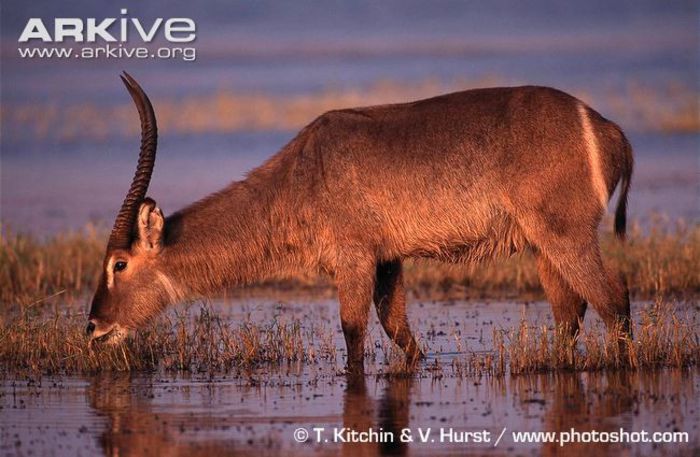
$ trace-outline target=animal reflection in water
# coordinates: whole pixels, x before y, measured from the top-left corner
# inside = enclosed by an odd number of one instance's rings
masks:
[[[447,450],[441,444],[405,443],[398,439],[383,443],[316,443],[296,444],[292,432],[298,427],[341,427],[361,431],[370,429],[393,433],[398,438],[402,429],[453,427],[460,430],[471,430],[486,425],[493,433],[506,425],[510,431],[612,431],[646,428],[667,429],[670,422],[682,430],[692,426],[683,419],[688,412],[682,398],[694,398],[693,388],[680,373],[576,373],[529,376],[483,381],[480,388],[467,396],[494,405],[493,412],[486,416],[467,407],[460,399],[451,400],[434,380],[400,377],[376,379],[346,374],[340,410],[330,382],[322,387],[322,381],[310,389],[296,379],[288,378],[289,384],[282,387],[240,386],[225,382],[154,381],[122,375],[97,376],[88,390],[90,406],[107,419],[107,425],[98,439],[106,455],[254,455],[301,454],[363,456],[414,454],[428,455]],[[562,448],[556,443],[543,444],[538,453],[545,455],[567,455],[614,454],[629,448],[621,444],[571,443]],[[484,444],[458,444],[452,450],[484,451]],[[439,384],[462,390],[466,384],[457,379],[443,379]],[[507,433],[500,446],[505,449],[517,447]],[[652,414],[660,397],[667,413]],[[441,422],[439,418],[448,410],[454,423]],[[246,409],[254,404],[263,405],[261,410]],[[537,451],[536,444],[528,448]]]
[[[410,377],[397,377],[388,379],[382,396],[377,405],[368,394],[365,377],[348,375],[344,400],[343,417],[343,427],[353,430],[364,431],[371,429],[392,433],[395,439],[384,442],[376,443],[346,443],[342,449],[342,455],[350,456],[391,455],[402,455],[406,453],[408,444],[398,440],[402,430],[409,427],[409,416],[410,394],[414,380]]]
[[[631,377],[629,373],[621,372],[613,372],[605,376],[605,382],[597,375],[589,378],[585,385],[582,377],[588,375],[576,374],[564,374],[549,376],[515,378],[515,390],[520,399],[517,403],[522,408],[524,417],[531,414],[530,407],[544,401],[545,407],[542,431],[569,432],[572,428],[581,432],[595,430],[599,432],[617,431],[623,424],[619,418],[632,410],[635,402],[636,394],[630,390]],[[581,443],[571,442],[562,447],[559,443],[546,443],[542,445],[541,456],[589,456],[593,453],[606,455],[613,450],[609,443]],[[551,397],[551,405],[548,405],[550,398],[533,397],[533,392],[544,392]]]
[[[262,423],[269,424],[272,418],[237,419],[233,413],[223,419],[210,416],[197,405],[189,404],[193,410],[202,412],[198,414],[180,409],[178,413],[158,411],[156,396],[158,389],[152,383],[136,382],[127,374],[98,376],[94,379],[88,391],[90,406],[108,419],[107,426],[99,438],[100,444],[107,456],[138,455],[232,455],[270,453],[293,444],[292,432],[296,426],[291,422],[277,441],[261,439],[255,428]],[[410,391],[414,380],[405,377],[387,380],[382,397],[377,401],[369,395],[365,377],[354,374],[347,374],[343,401],[342,418],[333,417],[320,412],[323,418],[318,421],[334,421],[331,427],[346,427],[353,430],[382,429],[398,437],[402,429],[408,427],[409,415]],[[406,443],[343,443],[341,450],[342,455],[405,455]],[[315,448],[321,454],[337,455],[337,447]],[[316,424],[316,417],[298,417],[299,423]],[[302,453],[305,448],[298,448],[297,452]],[[214,439],[201,438],[215,435]]]

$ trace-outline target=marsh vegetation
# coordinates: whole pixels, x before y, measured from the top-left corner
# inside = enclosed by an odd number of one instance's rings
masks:
[[[94,291],[100,272],[107,234],[91,225],[80,231],[59,234],[40,239],[29,235],[6,232],[0,235],[0,302],[5,312],[16,306],[25,307],[44,302],[53,297],[61,303],[84,303],[86,294]],[[700,292],[700,226],[680,220],[670,225],[658,221],[643,229],[637,223],[632,227],[623,246],[610,234],[604,234],[601,240],[605,261],[626,276],[632,299],[652,300],[659,297],[682,298],[696,297]],[[531,255],[524,254],[479,265],[455,265],[422,261],[406,264],[405,283],[417,298],[508,298],[535,299],[543,296],[534,260]],[[245,294],[260,290],[312,290],[316,292],[332,290],[332,283],[325,277],[304,275],[259,285],[239,291],[229,291],[228,294]]]

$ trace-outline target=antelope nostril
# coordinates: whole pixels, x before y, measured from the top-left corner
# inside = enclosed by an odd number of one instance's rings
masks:
[[[89,336],[93,333],[96,327],[94,322],[90,321],[87,326],[86,329],[86,334]]]

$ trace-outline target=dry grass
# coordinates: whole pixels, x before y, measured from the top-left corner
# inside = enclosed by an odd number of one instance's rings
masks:
[[[517,375],[551,372],[602,371],[634,371],[664,368],[685,368],[698,365],[700,361],[700,322],[695,311],[679,313],[675,305],[668,302],[658,301],[645,307],[637,316],[633,316],[633,329],[634,339],[630,340],[618,330],[608,332],[601,323],[589,329],[583,328],[574,339],[564,328],[533,324],[522,319],[517,327],[505,329],[493,327],[493,348],[489,351],[462,353],[452,359],[450,365],[444,366],[437,360],[424,368],[438,377],[449,375],[460,377],[471,377]],[[395,361],[384,374],[391,376],[410,374],[410,370],[399,362]]]
[[[0,304],[5,305],[13,304],[28,305],[44,300],[48,297],[60,295],[62,301],[72,302],[76,298],[95,287],[104,254],[107,236],[105,232],[96,230],[93,226],[87,226],[83,231],[55,235],[45,240],[40,240],[30,235],[17,234],[0,231]]]
[[[407,83],[392,81],[378,81],[366,87],[330,87],[308,94],[242,93],[231,88],[226,88],[212,93],[182,98],[154,99],[162,134],[193,134],[262,131],[296,131],[325,111],[334,109],[410,101],[459,90],[517,84],[498,77],[486,77],[481,79],[445,81],[430,79],[417,83]],[[607,117],[615,120],[629,130],[673,133],[700,132],[699,95],[695,89],[682,83],[672,81],[664,85],[652,86],[631,81],[621,85],[597,89],[594,95],[583,89],[572,89],[571,93],[585,100]],[[101,141],[117,136],[137,137],[139,126],[130,103],[127,96],[120,105],[99,105],[84,103],[64,105],[48,102],[2,106],[2,117],[12,140],[26,141],[29,137],[35,140],[68,141],[89,138]]]
[[[63,307],[63,311],[25,308],[20,315],[13,317],[6,315],[0,317],[0,366],[6,371],[54,374],[68,374],[91,373],[102,371],[162,370],[166,371],[225,372],[237,367],[248,367],[255,364],[300,361],[312,363],[320,360],[335,361],[335,347],[328,344],[327,330],[321,326],[314,326],[305,331],[298,320],[275,319],[272,323],[262,325],[250,322],[235,324],[211,312],[208,307],[202,306],[198,311],[188,310],[168,313],[153,324],[136,333],[120,345],[89,345],[84,332],[86,317],[84,313],[75,311],[74,307]]]
[[[689,225],[682,221],[670,225],[659,218],[645,231],[635,224],[629,229],[626,243],[621,243],[608,232],[601,237],[601,246],[607,267],[614,271],[619,271],[626,277],[632,298],[647,300],[659,297],[696,297],[700,292],[700,224]],[[493,298],[542,298],[542,292],[533,255],[526,253],[511,258],[478,265],[458,266],[440,263],[418,263],[409,265],[405,276],[408,286],[421,297]],[[604,227],[611,226],[605,221]]]
[[[700,360],[700,336],[696,316],[689,314],[679,315],[669,303],[658,301],[643,310],[637,318],[634,330],[634,339],[630,340],[618,331],[606,332],[598,327],[588,330],[584,329],[576,339],[570,337],[563,329],[541,326],[533,327],[523,320],[517,328],[503,332],[504,336],[499,339],[499,354],[508,353],[509,366],[511,374],[519,374],[560,370],[591,371],[617,369],[642,369],[664,367],[684,367],[697,365]]]
[[[89,373],[107,370],[156,370],[223,371],[264,363],[297,362],[336,362],[337,330],[296,320],[279,320],[263,325],[247,321],[234,323],[213,313],[206,306],[198,311],[171,312],[118,347],[89,351],[84,334],[86,297],[93,289],[99,274],[105,235],[89,227],[82,232],[55,236],[41,241],[26,235],[4,234],[0,240],[0,368],[8,373],[22,371],[49,373]],[[696,316],[679,316],[668,303],[668,297],[696,298],[700,289],[700,225],[689,226],[680,222],[671,228],[659,222],[646,231],[633,227],[624,246],[605,234],[602,242],[608,264],[625,272],[633,297],[658,301],[635,318],[635,340],[621,342],[600,329],[586,330],[576,342],[557,330],[523,322],[514,329],[494,331],[493,351],[478,353],[463,353],[452,362],[452,372],[461,376],[515,374],[554,370],[594,370],[624,368],[638,369],[662,366],[682,367],[697,364],[700,353]],[[541,296],[533,259],[526,255],[486,265],[458,268],[434,263],[409,265],[406,274],[407,285],[418,295],[442,298],[446,295],[465,297]],[[403,372],[397,352],[384,338],[369,343],[369,360],[390,365],[386,373]],[[437,363],[424,368],[435,376],[441,376],[448,368]],[[295,283],[268,283],[265,290],[293,287]],[[315,285],[329,290],[327,282],[320,280]]]
[[[606,95],[605,100],[594,100],[592,106],[599,106],[595,103],[599,102],[610,111],[610,115],[625,125],[637,126],[644,130],[655,132],[672,133],[696,133],[700,131],[700,95],[688,87],[678,83],[671,83],[666,86],[653,89],[647,86],[634,82],[627,83],[622,91],[611,91]]]
[[[89,226],[84,232],[58,235],[42,241],[27,235],[8,234],[0,235],[0,306],[20,305],[29,306],[59,293],[63,303],[79,301],[94,290],[101,266],[106,236]],[[632,297],[636,299],[654,299],[658,297],[696,297],[700,292],[700,225],[689,226],[681,221],[671,228],[660,220],[645,232],[634,226],[628,235],[627,242],[623,245],[607,233],[602,239],[603,252],[610,267],[620,270],[628,280]],[[457,266],[431,262],[408,263],[405,276],[406,284],[419,298],[541,298],[542,294],[534,260],[531,255],[525,254],[481,265]],[[259,286],[267,292],[308,288],[331,290],[330,282],[324,278],[310,279],[306,276],[287,282],[272,282]]]
[[[342,362],[337,355],[336,330],[309,320],[275,318],[271,323],[235,322],[214,313],[206,306],[171,312],[118,346],[97,345],[91,350],[84,335],[85,315],[65,307],[60,311],[29,307],[16,316],[4,315],[0,318],[0,368],[9,376],[20,374],[86,374],[104,371],[179,371],[219,373],[269,364],[292,362],[323,364],[333,370]],[[418,371],[438,377],[449,374],[461,377],[498,376],[554,371],[638,370],[665,367],[679,368],[697,365],[700,360],[700,338],[696,313],[680,314],[671,303],[658,301],[634,317],[634,340],[623,339],[597,326],[584,330],[575,341],[558,329],[522,321],[516,328],[503,329],[494,326],[493,347],[490,351],[458,353],[449,366],[444,366],[444,358],[423,365]],[[368,362],[379,363],[383,375],[413,375],[402,363],[400,354],[384,337],[367,345]],[[379,353],[384,353],[384,359],[377,358]]]

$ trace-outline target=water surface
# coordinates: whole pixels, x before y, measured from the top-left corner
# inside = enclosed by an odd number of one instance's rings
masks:
[[[519,455],[692,455],[700,450],[700,418],[696,396],[700,385],[699,369],[632,372],[565,373],[500,377],[464,375],[452,361],[471,351],[490,351],[493,347],[491,336],[494,328],[511,328],[522,318],[542,324],[551,324],[547,303],[509,303],[423,302],[410,306],[411,321],[422,343],[428,346],[428,358],[415,376],[391,376],[379,325],[374,318],[370,330],[370,346],[376,345],[376,355],[368,360],[366,376],[346,375],[342,369],[344,351],[336,317],[337,305],[329,301],[277,303],[251,300],[214,305],[220,312],[230,311],[229,319],[262,323],[281,318],[299,318],[303,326],[326,325],[338,350],[338,360],[259,366],[224,374],[105,373],[89,377],[4,378],[0,383],[0,453],[7,455],[280,455],[461,455],[468,454]],[[572,428],[579,432],[688,432],[688,444],[629,443],[625,444],[557,443],[515,443],[514,432],[570,432]],[[334,442],[333,428],[390,432],[399,437],[403,429],[411,429],[414,442],[354,443]],[[490,442],[440,442],[441,429],[445,437],[465,432],[489,434]],[[311,439],[299,444],[293,435],[299,427],[311,432]],[[420,443],[417,433],[431,429],[430,440]],[[598,319],[590,312],[586,323],[593,326]],[[313,428],[325,429],[318,443]],[[641,309],[638,304],[633,307],[633,316]],[[494,441],[503,432],[497,447]]]

